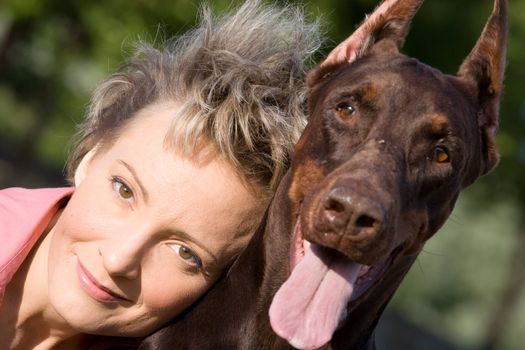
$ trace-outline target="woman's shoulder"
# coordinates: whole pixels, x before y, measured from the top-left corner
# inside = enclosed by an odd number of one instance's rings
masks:
[[[49,222],[58,209],[59,204],[71,195],[73,188],[47,188],[37,189],[15,188],[0,189],[0,240],[2,247],[0,250],[0,297],[3,290],[27,255],[31,248],[38,239]]]
[[[16,233],[30,229],[45,216],[54,207],[62,200],[69,197],[73,191],[72,187],[28,189],[24,188],[14,187],[0,190],[0,239],[3,241]]]
[[[21,204],[33,206],[39,206],[43,204],[45,205],[50,202],[56,202],[57,199],[60,199],[70,195],[73,191],[73,187],[44,188],[32,189],[17,187],[13,187],[0,190],[0,208],[4,209],[7,205],[14,204]]]

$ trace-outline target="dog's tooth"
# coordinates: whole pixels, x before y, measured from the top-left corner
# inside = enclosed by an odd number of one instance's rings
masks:
[[[303,241],[303,245],[304,251],[308,250],[309,246],[310,248],[311,243],[308,241],[304,239]]]
[[[362,265],[362,266],[359,272],[358,277],[360,277],[364,275],[370,270],[371,266],[367,265]]]

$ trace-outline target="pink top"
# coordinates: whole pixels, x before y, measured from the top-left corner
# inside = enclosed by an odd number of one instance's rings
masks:
[[[70,197],[74,189],[67,188],[30,189],[16,188],[0,189],[0,303],[6,287],[16,272],[59,208],[63,200]]]

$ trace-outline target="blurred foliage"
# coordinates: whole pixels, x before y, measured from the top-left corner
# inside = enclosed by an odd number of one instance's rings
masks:
[[[517,224],[521,220],[519,207],[514,201],[499,201],[491,203],[482,209],[472,210],[473,197],[469,193],[461,197],[452,216],[439,234],[428,242],[394,298],[393,309],[403,312],[418,324],[452,340],[463,349],[478,349],[485,340],[485,332],[498,305],[504,281],[508,274],[508,269],[517,237],[520,233]],[[522,295],[513,314],[511,325],[505,332],[499,349],[522,349],[522,332],[525,328],[524,305],[525,295]]]
[[[81,1],[37,0],[3,0],[0,4],[0,186],[22,185],[26,186],[57,185],[62,183],[62,170],[71,135],[82,117],[96,83],[116,68],[128,56],[137,40],[160,42],[189,28],[194,24],[198,6],[197,0],[132,0]],[[404,314],[415,322],[467,348],[481,346],[485,332],[499,306],[509,270],[513,267],[512,258],[524,253],[519,244],[525,234],[523,214],[525,206],[525,102],[521,89],[525,76],[525,0],[510,0],[510,31],[506,85],[501,111],[501,125],[498,140],[502,160],[499,166],[490,176],[485,177],[464,195],[448,225],[428,245],[395,298],[391,308]],[[452,75],[473,46],[491,10],[492,0],[427,0],[415,19],[404,52]],[[377,0],[290,0],[295,3],[303,3],[313,18],[320,15],[329,38],[324,53],[344,39],[376,4]],[[521,349],[520,334],[525,328],[525,301],[522,297],[517,300],[500,344],[501,349]],[[214,9],[223,10],[231,5],[229,1],[212,1]]]

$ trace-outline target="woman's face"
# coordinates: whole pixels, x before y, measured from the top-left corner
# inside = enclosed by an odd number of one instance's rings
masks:
[[[216,158],[203,164],[178,156],[171,150],[165,147],[164,140],[175,105],[158,104],[141,111],[113,145],[106,150],[89,153],[80,164],[75,178],[76,190],[50,233],[49,268],[48,290],[51,304],[70,326],[83,333],[110,335],[139,336],[146,335],[179,313],[197,299],[220,275],[221,271],[247,242],[261,209],[253,193],[245,187],[229,164]]]

